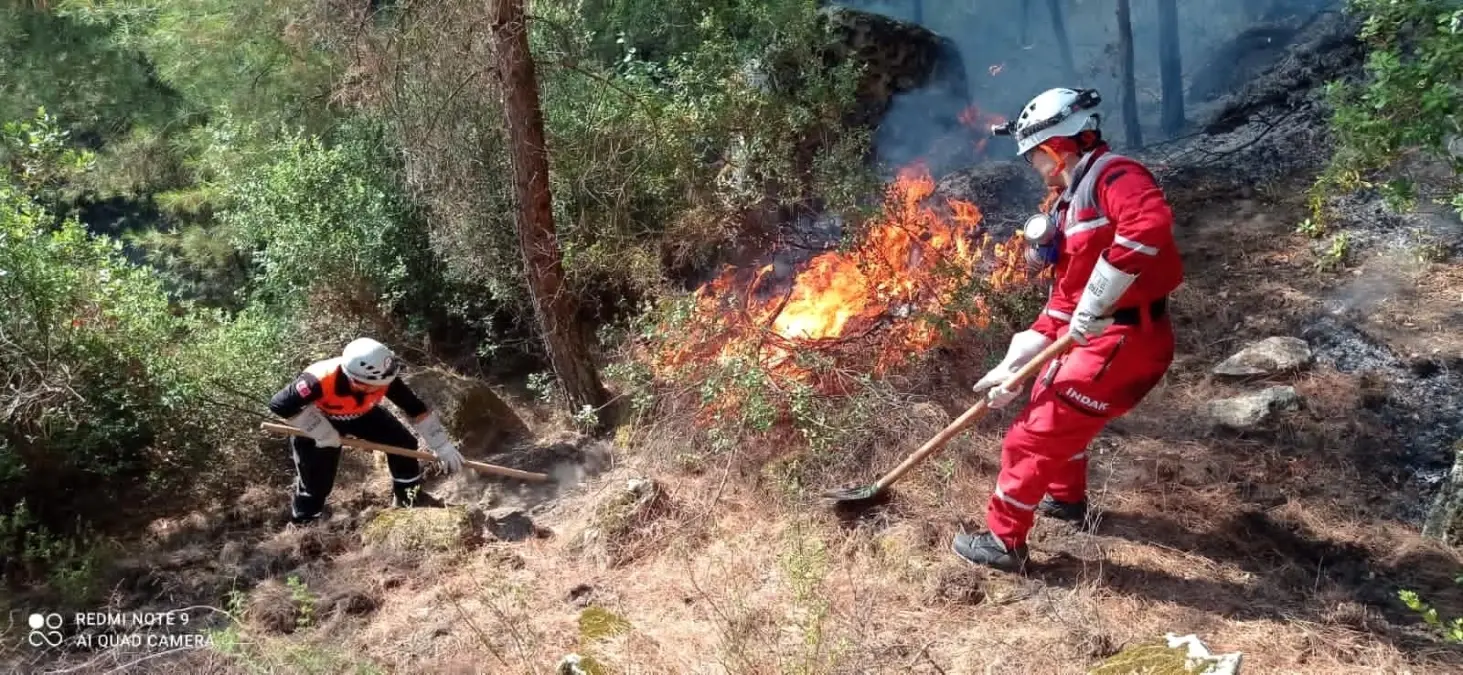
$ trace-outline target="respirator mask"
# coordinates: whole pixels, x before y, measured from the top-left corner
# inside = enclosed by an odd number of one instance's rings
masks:
[[[1063,241],[1063,235],[1057,224],[1055,215],[1047,214],[1036,214],[1027,219],[1022,229],[1022,235],[1027,244],[1025,259],[1033,269],[1040,270],[1057,263]]]

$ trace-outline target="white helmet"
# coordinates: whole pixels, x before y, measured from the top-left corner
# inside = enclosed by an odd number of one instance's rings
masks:
[[[380,386],[388,384],[394,380],[400,368],[394,354],[384,345],[370,338],[358,338],[347,345],[342,352],[342,369],[351,380],[370,386]]]
[[[1015,136],[1018,146],[1018,155],[1024,156],[1034,148],[1049,139],[1056,137],[1076,136],[1085,130],[1099,130],[1101,114],[1093,110],[1102,100],[1096,89],[1075,90],[1066,88],[1053,88],[1039,94],[1024,107],[1018,119],[992,129],[994,134]]]

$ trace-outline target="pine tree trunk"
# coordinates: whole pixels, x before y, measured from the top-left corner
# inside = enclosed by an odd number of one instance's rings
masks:
[[[1175,0],[1158,0],[1160,65],[1162,102],[1161,128],[1165,134],[1176,134],[1182,130],[1185,124],[1184,89],[1182,78],[1181,54],[1178,25],[1178,13]]]
[[[1120,47],[1122,90],[1122,113],[1124,125],[1126,145],[1130,148],[1142,148],[1141,129],[1137,106],[1135,76],[1134,52],[1131,23],[1130,0],[1117,0],[1117,16],[1120,39]]]
[[[541,335],[553,369],[573,414],[586,405],[599,410],[609,398],[597,374],[585,336],[576,322],[577,301],[565,288],[562,261],[553,219],[543,118],[535,70],[530,51],[522,0],[491,0],[493,9],[491,30],[503,100],[518,206],[516,225],[530,294]]]
[[[1066,28],[1060,0],[1048,0],[1048,7],[1053,29],[1066,77],[1073,83],[1066,86],[1076,87],[1077,75]]]

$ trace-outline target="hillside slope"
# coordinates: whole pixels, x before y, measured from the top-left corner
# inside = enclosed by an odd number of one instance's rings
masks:
[[[426,672],[551,673],[568,654],[578,654],[582,673],[1084,673],[1126,649],[1174,634],[1195,634],[1214,652],[1241,652],[1246,673],[1454,672],[1463,667],[1463,650],[1443,644],[1398,597],[1413,590],[1446,617],[1463,615],[1459,552],[1418,535],[1423,511],[1452,459],[1463,389],[1451,367],[1463,356],[1462,320],[1455,311],[1463,278],[1448,258],[1428,254],[1406,225],[1445,219],[1438,231],[1457,236],[1456,215],[1391,215],[1365,195],[1342,225],[1349,239],[1316,241],[1295,230],[1307,213],[1305,193],[1326,147],[1322,113],[1309,86],[1347,66],[1346,52],[1301,45],[1291,57],[1214,113],[1223,130],[1155,148],[1146,155],[1158,165],[1176,214],[1188,279],[1173,303],[1180,353],[1167,379],[1142,405],[1093,444],[1093,499],[1102,512],[1092,532],[1039,520],[1029,568],[1020,576],[969,567],[948,550],[961,526],[978,528],[998,469],[1000,436],[1012,413],[991,416],[896,486],[892,504],[857,521],[840,520],[815,498],[816,490],[847,480],[872,480],[975,401],[968,388],[983,368],[954,356],[917,393],[931,401],[879,420],[904,436],[904,444],[882,447],[860,475],[817,476],[813,486],[778,462],[779,448],[742,448],[695,467],[679,461],[687,434],[660,423],[625,429],[617,443],[556,439],[582,470],[561,493],[542,493],[454,477],[443,493],[479,508],[466,520],[441,512],[380,518],[385,469],[353,456],[332,499],[337,516],[319,527],[279,529],[276,518],[288,485],[261,486],[215,510],[156,525],[117,586],[117,608],[219,607],[194,613],[220,629],[210,649],[169,652],[128,647],[75,654],[23,649],[10,655],[15,672]],[[1276,336],[1302,339],[1311,358],[1296,371],[1249,379],[1215,375],[1216,366],[1248,346]],[[988,201],[984,168],[943,180],[941,193],[981,202],[990,223],[1007,222],[1032,204]],[[1233,429],[1216,424],[1215,402],[1274,389],[1276,405]],[[224,605],[230,588],[241,592],[236,606]]]

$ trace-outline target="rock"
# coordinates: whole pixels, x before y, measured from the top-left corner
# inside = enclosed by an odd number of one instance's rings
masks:
[[[941,199],[959,199],[979,204],[982,214],[982,230],[989,232],[994,239],[1003,240],[1013,236],[1044,198],[1046,192],[1041,182],[1024,162],[993,162],[980,164],[945,175],[938,180],[935,196]]]
[[[362,532],[362,538],[366,543],[397,551],[454,551],[474,548],[482,544],[483,514],[480,510],[458,507],[443,508],[402,508],[385,510],[368,523]]]
[[[1242,655],[1238,652],[1214,655],[1193,635],[1179,636],[1168,632],[1163,640],[1150,640],[1131,645],[1106,660],[1089,671],[1089,675],[1116,675],[1122,673],[1193,673],[1199,675],[1235,675],[1238,671]]]
[[[593,602],[594,596],[594,587],[588,584],[581,583],[573,587],[568,594],[568,600],[577,607],[583,608],[588,606]]]
[[[517,414],[487,383],[441,368],[427,368],[406,373],[403,378],[425,403],[440,414],[444,425],[466,456],[473,459],[495,451],[514,441],[528,437],[531,433],[529,427]]]
[[[561,658],[556,666],[555,675],[601,675],[606,671],[592,657],[571,653]]]
[[[1231,356],[1216,366],[1212,372],[1217,375],[1240,377],[1273,375],[1302,369],[1309,365],[1313,357],[1311,349],[1306,341],[1298,338],[1285,336],[1274,336],[1251,345]]]
[[[1302,400],[1293,387],[1285,386],[1269,387],[1262,391],[1210,402],[1208,413],[1220,425],[1240,430],[1252,429],[1266,422],[1273,414],[1282,410],[1291,410],[1299,408]]]
[[[537,535],[537,528],[523,509],[512,507],[504,507],[490,511],[486,514],[487,528],[494,536],[503,541],[522,541]]]

